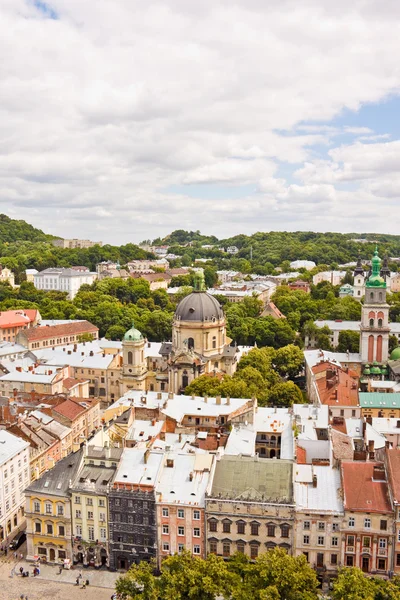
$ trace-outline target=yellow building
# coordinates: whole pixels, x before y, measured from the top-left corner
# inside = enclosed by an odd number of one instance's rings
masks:
[[[400,393],[365,392],[359,392],[359,402],[361,409],[362,417],[400,418]]]
[[[73,540],[72,547],[74,564],[81,563],[85,566],[100,567],[104,565],[109,566],[108,527],[108,500],[107,493],[111,482],[113,478],[122,452],[122,448],[112,448],[107,441],[105,447],[85,445],[82,465],[70,487],[72,519],[72,530]]]
[[[25,490],[26,504],[25,510],[27,522],[27,556],[28,560],[38,556],[44,561],[52,563],[59,563],[66,559],[72,559],[72,551],[71,538],[72,534],[71,507],[69,492],[70,483],[78,471],[82,462],[83,450],[78,451],[66,457],[59,462],[39,479],[31,483],[29,487]]]

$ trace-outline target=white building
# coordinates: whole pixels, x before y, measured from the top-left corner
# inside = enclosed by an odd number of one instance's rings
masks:
[[[25,499],[24,490],[29,484],[30,480],[29,443],[19,438],[4,430],[0,430],[0,543],[9,540],[25,520],[24,513]]]
[[[309,270],[313,269],[316,265],[317,264],[313,261],[305,260],[295,260],[297,261],[292,261],[290,264],[290,268],[293,269],[299,269],[303,268],[307,270]]]
[[[67,292],[69,299],[73,299],[76,295],[83,284],[91,285],[97,277],[97,273],[87,271],[79,270],[75,268],[48,268],[34,275],[34,284],[37,289],[48,291],[56,291]]]
[[[359,321],[326,320],[317,320],[313,323],[319,328],[326,326],[331,330],[330,341],[333,347],[336,348],[339,342],[339,335],[341,331],[352,331],[360,333],[361,322]],[[390,335],[395,335],[400,342],[400,323],[394,322],[389,322],[387,326],[390,328]],[[316,348],[316,339],[314,335],[308,336],[306,334],[305,341],[305,348]]]
[[[323,271],[313,276],[313,284],[316,285],[320,283],[325,281],[330,283],[334,286],[340,285],[346,274],[346,271],[330,270],[332,271]]]

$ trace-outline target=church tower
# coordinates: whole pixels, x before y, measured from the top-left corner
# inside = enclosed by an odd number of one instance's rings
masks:
[[[360,301],[363,296],[364,296],[365,292],[365,277],[364,268],[362,264],[361,258],[359,254],[356,267],[354,271],[354,281],[353,285],[354,291],[354,298]]]
[[[123,385],[123,393],[130,389],[137,390],[146,390],[147,366],[144,351],[146,341],[139,330],[135,328],[134,323],[132,323],[132,326],[124,335],[122,343],[123,353],[122,375]]]
[[[362,313],[360,331],[360,347],[362,363],[371,363],[375,361],[379,363],[385,363],[388,359],[389,338],[390,328],[388,323],[389,315],[389,306],[386,301],[386,282],[380,274],[381,262],[376,248],[372,259],[371,274],[367,280],[365,286],[365,300],[362,309]]]

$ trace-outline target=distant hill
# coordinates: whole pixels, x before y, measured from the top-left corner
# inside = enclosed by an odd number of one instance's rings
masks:
[[[10,218],[6,215],[0,213],[0,243],[4,243],[6,242],[10,243],[18,241],[26,241],[39,242],[48,241],[55,239],[54,236],[46,234],[41,230],[34,227],[23,220],[15,220]]]

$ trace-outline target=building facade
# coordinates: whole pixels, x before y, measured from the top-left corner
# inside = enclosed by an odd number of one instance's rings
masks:
[[[80,271],[74,268],[48,268],[34,275],[34,284],[37,289],[48,291],[57,291],[66,292],[69,299],[73,299],[78,292],[81,285],[86,284],[91,285],[97,278],[97,273],[84,270]]]

